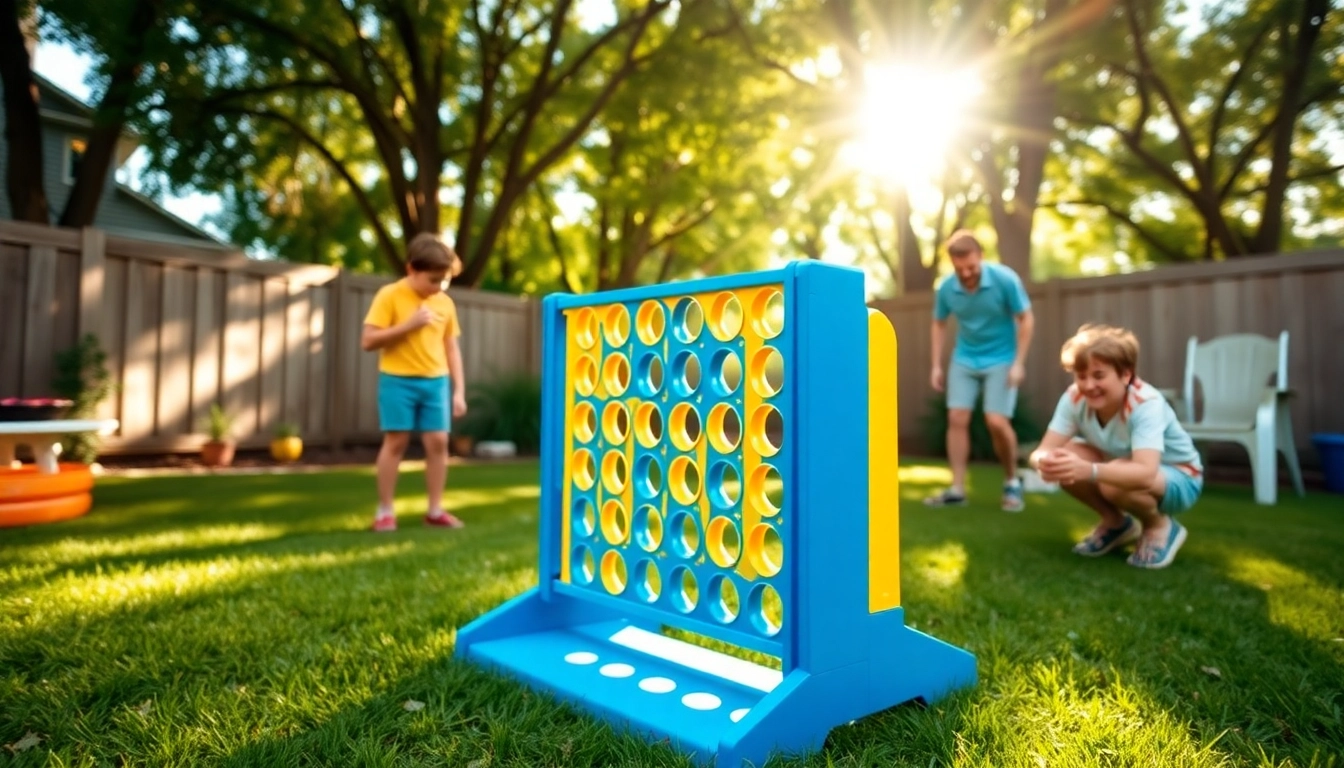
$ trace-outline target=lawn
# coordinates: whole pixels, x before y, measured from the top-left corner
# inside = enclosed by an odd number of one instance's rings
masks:
[[[669,749],[614,733],[559,705],[451,660],[456,628],[536,582],[537,468],[535,463],[454,467],[448,500],[469,524],[463,531],[424,529],[422,475],[404,476],[398,533],[367,533],[373,476],[355,469],[311,474],[100,479],[95,512],[74,522],[0,532],[0,747],[0,761],[19,766],[148,765],[232,765],[689,766]],[[846,766],[1344,766],[1344,498],[1317,493],[1301,500],[1288,493],[1274,509],[1254,505],[1249,487],[1214,486],[1189,516],[1190,540],[1171,569],[1150,572],[1131,568],[1119,556],[1087,561],[1068,552],[1093,521],[1062,496],[1032,496],[1023,515],[998,512],[993,469],[974,469],[971,508],[930,511],[917,500],[947,477],[942,467],[910,463],[902,468],[902,585],[908,623],[977,654],[980,684],[926,709],[910,704],[835,730],[821,754],[771,765]]]

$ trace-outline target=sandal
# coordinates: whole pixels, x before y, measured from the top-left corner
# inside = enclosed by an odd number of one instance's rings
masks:
[[[1129,515],[1125,515],[1125,523],[1117,528],[1105,528],[1100,524],[1085,538],[1073,547],[1073,552],[1082,556],[1096,557],[1107,553],[1118,547],[1138,539],[1141,533],[1140,528],[1135,519]]]
[[[1127,560],[1128,564],[1137,567],[1148,569],[1158,569],[1167,567],[1173,561],[1175,556],[1187,538],[1187,530],[1174,520],[1171,519],[1168,534],[1165,539],[1157,543],[1153,543],[1151,539],[1143,538],[1135,551]]]

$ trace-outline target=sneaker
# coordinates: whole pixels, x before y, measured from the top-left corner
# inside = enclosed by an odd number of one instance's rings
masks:
[[[956,506],[964,506],[967,500],[964,494],[954,492],[952,489],[946,489],[938,494],[925,498],[924,501],[925,505],[933,507]]]
[[[1155,544],[1147,539],[1142,540],[1134,553],[1126,560],[1131,566],[1149,569],[1157,569],[1164,568],[1170,564],[1188,536],[1186,529],[1174,520],[1171,520],[1167,537],[1159,543]]]
[[[440,510],[438,513],[430,513],[425,516],[425,525],[432,526],[454,528],[461,528],[465,525],[462,521],[451,514]]]
[[[1001,500],[1001,509],[1006,512],[1011,512],[1015,513],[1023,511],[1025,507],[1025,503],[1023,493],[1023,487],[1020,481],[1013,483],[1004,485]]]
[[[1138,539],[1141,533],[1139,524],[1131,516],[1126,515],[1124,524],[1116,528],[1103,528],[1100,524],[1088,536],[1073,547],[1073,552],[1084,556],[1095,557],[1105,554],[1118,547]]]
[[[382,532],[395,531],[397,528],[396,516],[389,514],[380,514],[375,516],[374,522],[371,529],[376,532]]]

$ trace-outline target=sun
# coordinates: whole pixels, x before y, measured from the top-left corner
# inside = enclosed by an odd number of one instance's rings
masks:
[[[984,86],[974,70],[955,70],[903,63],[870,65],[865,70],[865,92],[857,118],[858,137],[844,149],[849,162],[861,171],[890,182],[910,186],[928,183],[941,172],[950,143],[966,128],[969,109],[983,93]]]

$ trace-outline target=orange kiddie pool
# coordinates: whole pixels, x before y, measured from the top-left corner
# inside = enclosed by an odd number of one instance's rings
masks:
[[[80,516],[88,512],[92,504],[91,490],[94,478],[88,466],[82,464],[61,462],[57,474],[42,473],[35,465],[25,465],[17,469],[0,468],[0,528],[53,522]]]

